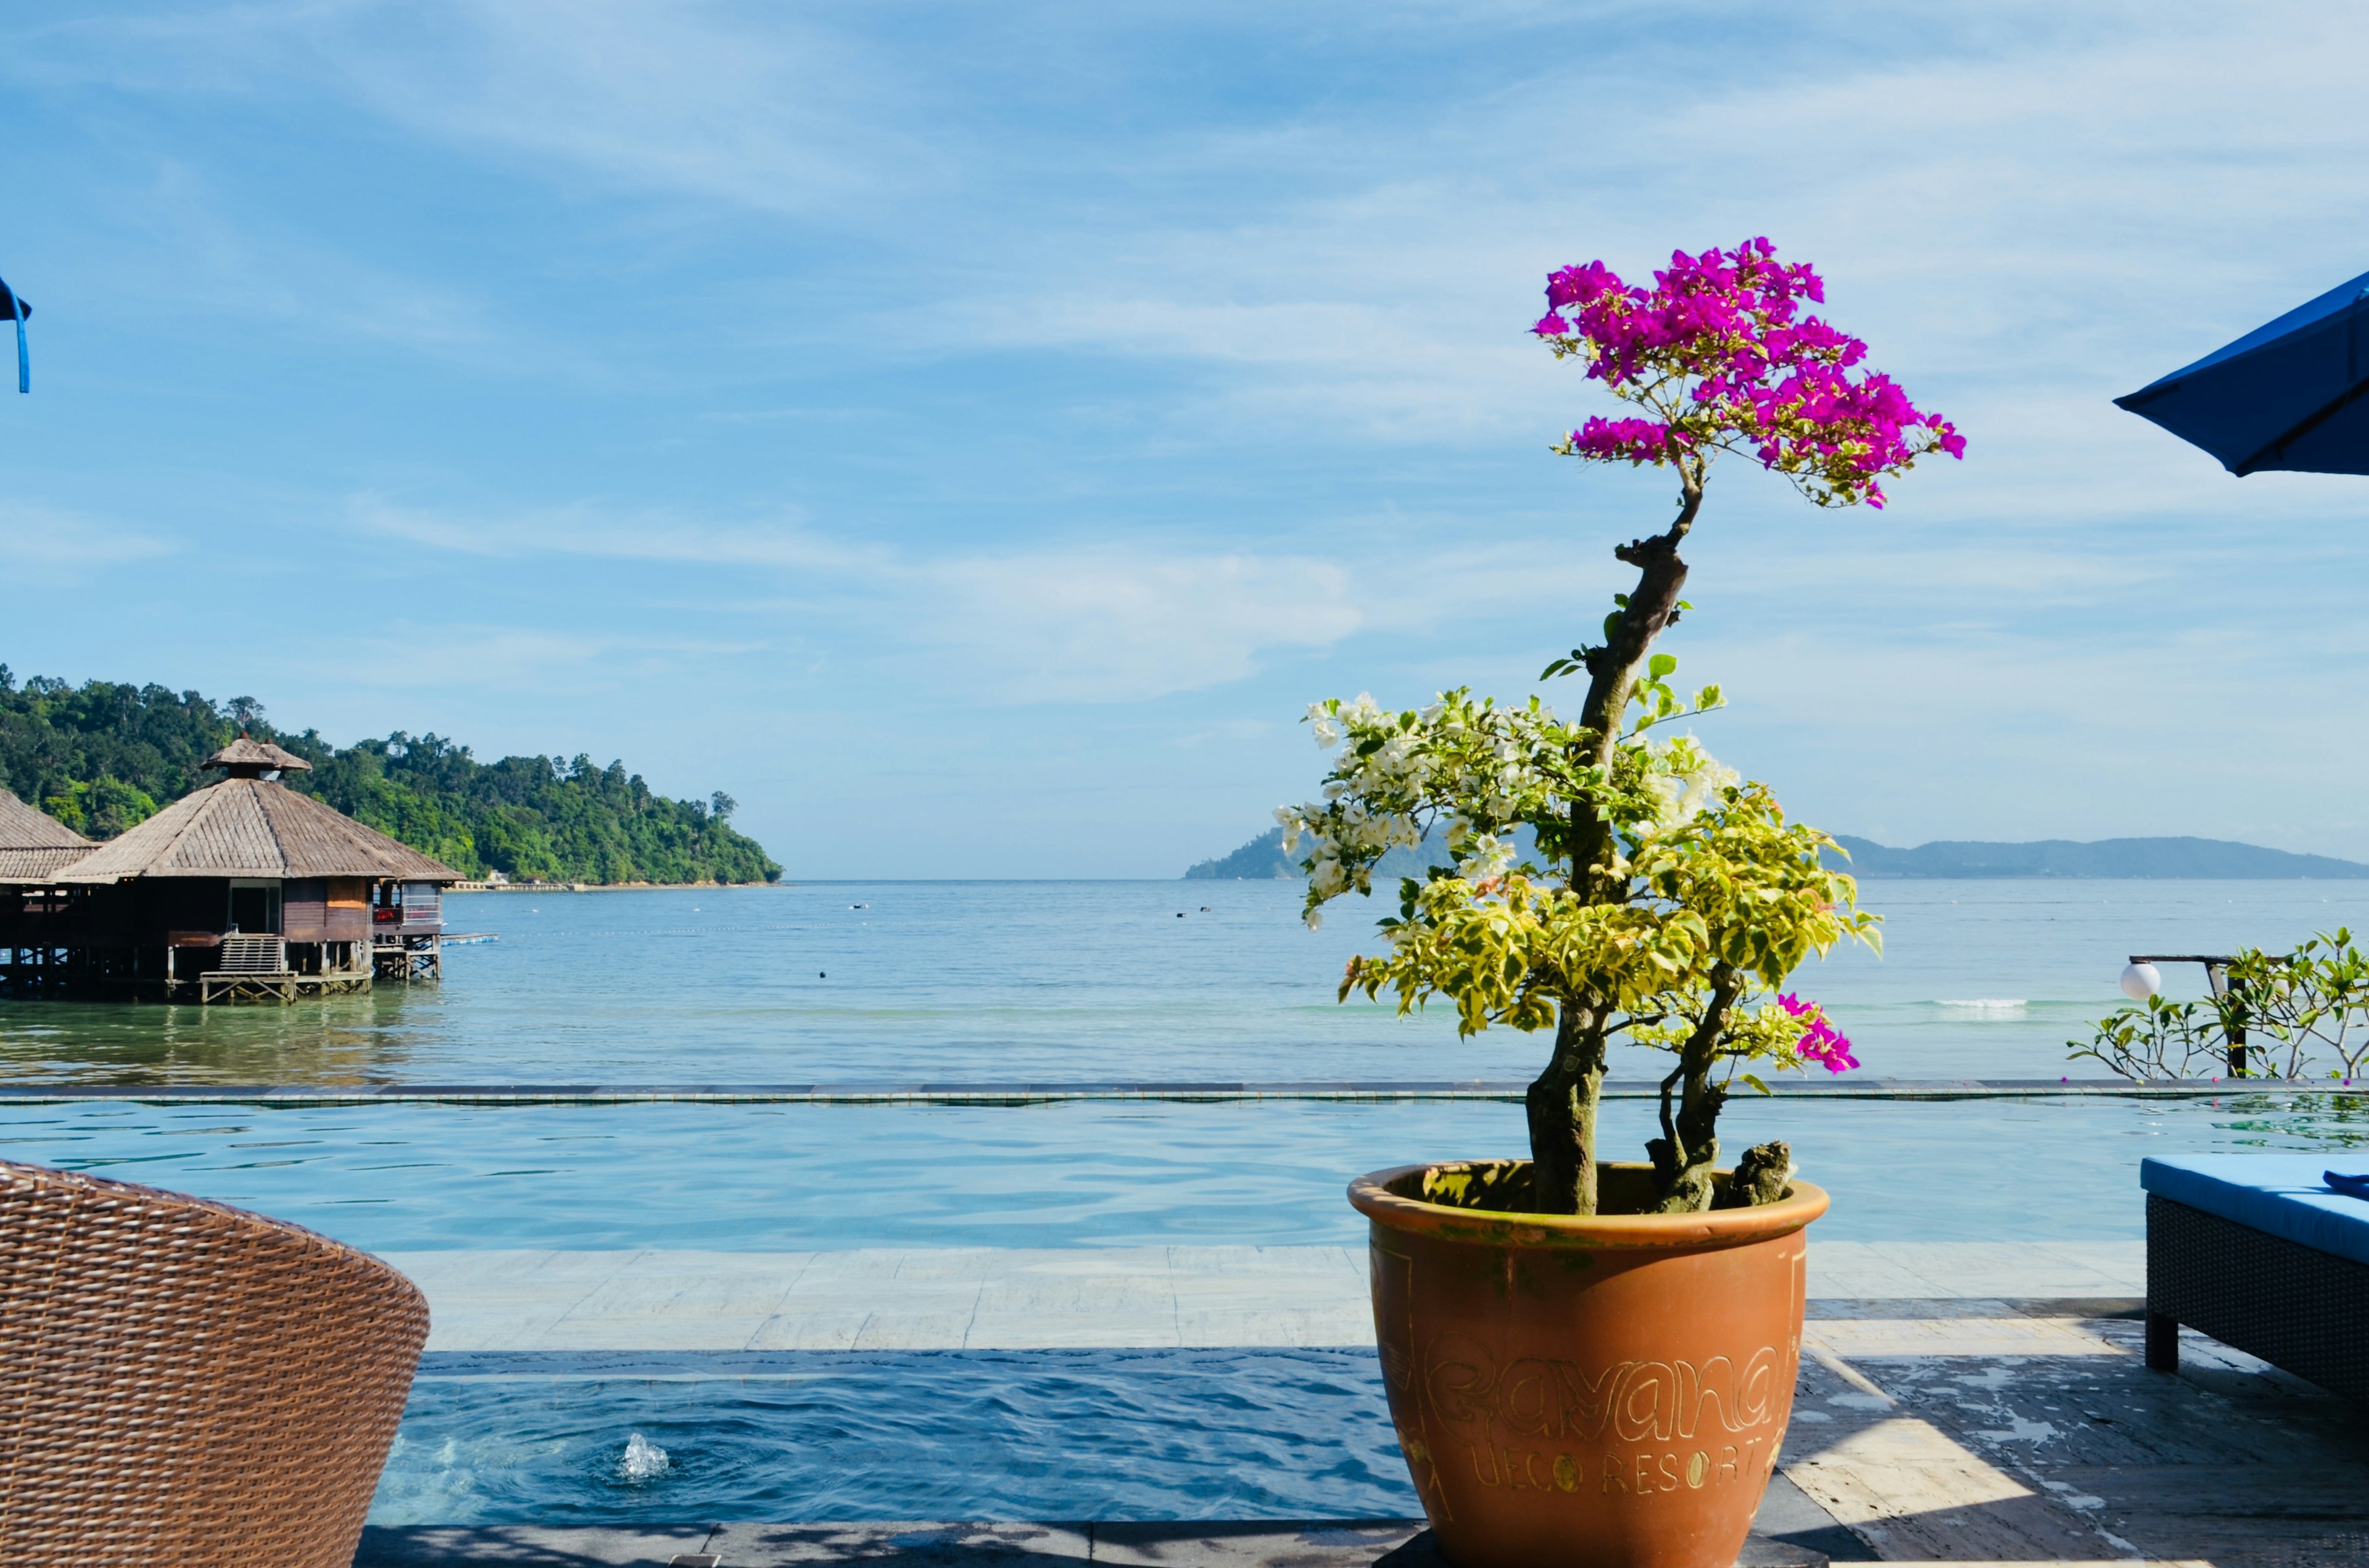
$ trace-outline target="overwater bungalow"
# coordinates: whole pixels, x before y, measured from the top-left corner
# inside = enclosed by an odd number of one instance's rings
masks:
[[[6,789],[0,789],[0,890],[40,882],[96,849],[96,843],[27,804]]]
[[[109,842],[93,845],[8,796],[16,811],[50,825],[47,842],[32,842],[45,830],[0,813],[0,984],[11,990],[154,996],[194,1001],[274,1000],[369,989],[375,977],[410,981],[441,975],[442,888],[463,878],[452,868],[281,784],[278,775],[311,765],[277,746],[242,738],[206,760],[225,774]]]

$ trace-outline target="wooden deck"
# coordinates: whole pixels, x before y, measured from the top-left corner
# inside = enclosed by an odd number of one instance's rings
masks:
[[[381,925],[373,933],[372,954],[373,969],[379,979],[408,983],[440,980],[442,937],[441,925],[424,928]]]
[[[197,979],[199,1001],[206,1005],[237,1001],[269,1001],[291,1002],[305,997],[357,993],[371,990],[373,977],[368,971],[342,971],[321,974],[304,974],[292,971],[216,970],[201,972]]]

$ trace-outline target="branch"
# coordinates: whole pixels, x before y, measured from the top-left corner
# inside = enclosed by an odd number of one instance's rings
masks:
[[[1686,1071],[1687,1064],[1682,1057],[1678,1066],[1662,1081],[1660,1087],[1660,1119],[1665,1137],[1671,1151],[1673,1171],[1685,1168],[1685,1149],[1677,1128],[1672,1105],[1672,1093]]]

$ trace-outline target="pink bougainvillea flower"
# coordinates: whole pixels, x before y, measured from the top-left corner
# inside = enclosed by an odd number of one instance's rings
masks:
[[[1780,993],[1777,1002],[1788,1013],[1803,1022],[1803,1032],[1794,1050],[1806,1060],[1815,1061],[1836,1074],[1860,1067],[1848,1040],[1832,1026],[1819,1004],[1789,993]]]
[[[1736,451],[1785,475],[1818,505],[1884,504],[1881,478],[1906,471],[1918,456],[1936,452],[1962,459],[1966,442],[1949,420],[1917,407],[1889,376],[1860,369],[1868,346],[1801,308],[1825,300],[1824,282],[1808,264],[1780,264],[1768,239],[1757,236],[1732,249],[1675,254],[1649,290],[1627,284],[1600,261],[1558,269],[1547,280],[1548,313],[1530,329],[1562,356],[1582,357],[1590,377],[1656,418],[1588,420],[1556,448],[1569,456],[1636,464],[1688,464],[1698,470],[1714,450]]]

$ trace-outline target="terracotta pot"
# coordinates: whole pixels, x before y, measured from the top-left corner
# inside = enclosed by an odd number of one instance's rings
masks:
[[[1493,1211],[1422,1198],[1471,1171],[1527,1186],[1526,1165],[1497,1162],[1405,1167],[1375,1173],[1352,1183],[1349,1200],[1371,1220],[1371,1283],[1380,1357],[1398,1439],[1442,1552],[1459,1568],[1731,1568],[1748,1533],[1790,1419],[1805,1296],[1806,1226],[1829,1206],[1824,1190],[1797,1182],[1778,1204],[1678,1216],[1613,1212],[1585,1218]],[[1599,1166],[1605,1208],[1642,1208],[1652,1185],[1645,1165]]]

